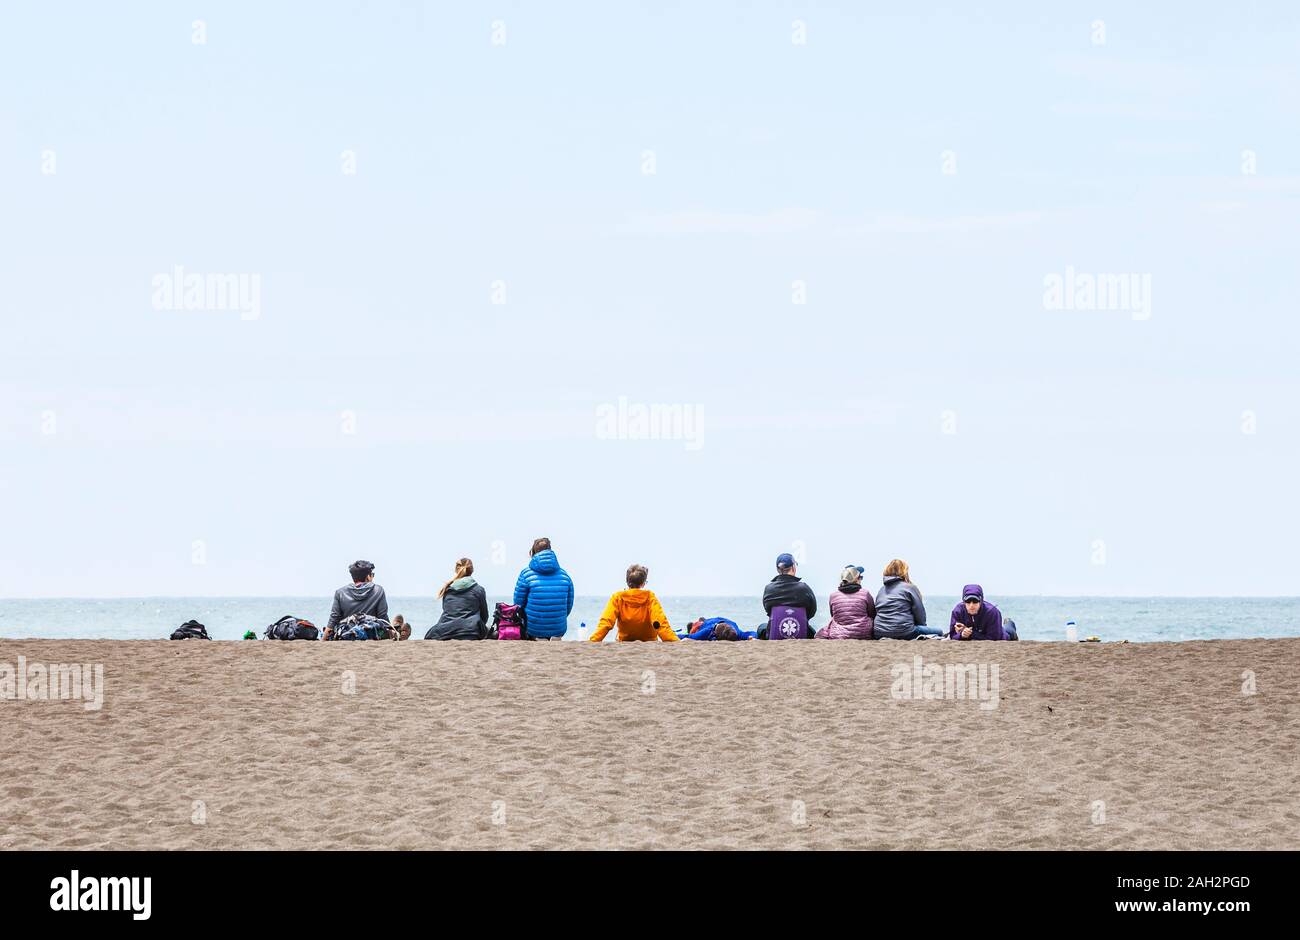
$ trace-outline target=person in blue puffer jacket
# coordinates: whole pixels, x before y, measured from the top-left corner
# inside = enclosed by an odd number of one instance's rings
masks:
[[[560,566],[548,538],[538,538],[532,545],[528,567],[521,571],[514,590],[513,603],[524,608],[529,639],[562,639],[567,631],[567,619],[574,605],[574,588],[570,577]]]

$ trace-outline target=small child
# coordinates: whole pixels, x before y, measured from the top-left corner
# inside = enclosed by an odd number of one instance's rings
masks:
[[[676,642],[680,639],[673,631],[659,601],[653,592],[643,589],[648,579],[648,570],[644,565],[634,564],[627,569],[626,578],[628,589],[612,595],[590,640],[592,642],[601,642],[617,622],[619,641],[653,641]]]

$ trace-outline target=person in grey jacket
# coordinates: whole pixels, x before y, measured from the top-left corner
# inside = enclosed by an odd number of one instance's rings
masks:
[[[923,635],[942,636],[945,631],[941,628],[928,626],[923,599],[920,591],[910,580],[908,565],[901,558],[889,561],[883,572],[883,585],[876,597],[873,630],[875,639],[892,639],[911,640]]]
[[[355,614],[366,614],[388,622],[389,616],[386,596],[382,587],[374,582],[374,566],[370,561],[358,560],[349,567],[349,572],[353,580],[352,584],[338,589],[335,593],[326,631],[331,634],[340,621]]]
[[[488,620],[488,607],[485,589],[472,578],[474,567],[472,560],[463,557],[456,562],[454,577],[443,585],[438,595],[442,600],[442,615],[425,635],[425,640],[480,640],[486,635]]]

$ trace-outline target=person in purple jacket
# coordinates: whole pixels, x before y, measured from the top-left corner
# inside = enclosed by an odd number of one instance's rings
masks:
[[[977,584],[966,584],[962,592],[962,601],[953,608],[950,619],[949,639],[958,640],[1005,640],[1009,638],[1004,628],[1002,615],[997,607],[985,601],[982,587]]]

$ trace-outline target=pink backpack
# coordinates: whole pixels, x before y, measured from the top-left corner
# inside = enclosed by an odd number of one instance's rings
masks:
[[[493,621],[493,629],[498,640],[527,640],[527,635],[524,609],[517,605],[498,602],[495,606]]]

